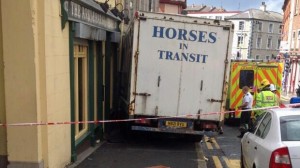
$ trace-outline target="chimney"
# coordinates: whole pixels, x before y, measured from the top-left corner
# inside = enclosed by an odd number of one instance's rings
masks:
[[[266,11],[266,7],[267,7],[265,3],[266,2],[262,2],[262,6],[261,4],[260,9],[261,10],[265,12]]]

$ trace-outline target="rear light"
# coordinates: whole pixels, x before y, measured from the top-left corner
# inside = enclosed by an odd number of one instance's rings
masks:
[[[269,168],[292,168],[291,163],[291,162],[288,149],[287,147],[283,147],[285,148],[281,148],[274,150],[276,151],[273,151],[270,159]]]
[[[142,118],[140,119],[133,121],[137,124],[150,125],[150,120]]]

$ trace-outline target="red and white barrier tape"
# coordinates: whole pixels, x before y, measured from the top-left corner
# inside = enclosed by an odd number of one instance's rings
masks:
[[[34,126],[53,125],[61,125],[80,124],[91,124],[106,123],[125,122],[135,121],[148,120],[156,120],[160,119],[177,118],[188,117],[199,116],[203,116],[220,114],[224,114],[233,113],[237,111],[225,111],[223,112],[212,112],[199,114],[195,114],[181,115],[165,117],[146,118],[126,119],[109,120],[105,120],[85,121],[81,121],[69,122],[71,121],[63,122],[39,122],[33,123],[35,122],[29,123],[0,123],[0,126],[4,127],[11,126]],[[255,108],[244,110],[239,110],[240,112],[247,111],[251,111],[264,110],[268,109],[279,108],[279,106],[271,106],[273,107]],[[287,107],[295,107],[300,106],[300,103],[296,103],[298,104],[291,104],[285,106]]]

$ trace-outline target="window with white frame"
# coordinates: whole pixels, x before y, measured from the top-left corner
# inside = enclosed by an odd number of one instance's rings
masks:
[[[294,30],[292,36],[291,49],[294,49],[295,47],[295,46],[296,32]]]
[[[268,29],[268,31],[269,33],[273,33],[273,25],[274,24],[270,23]]]
[[[300,49],[298,48],[300,48],[299,43],[300,45],[300,29],[298,29],[297,34],[297,41],[296,48]]]
[[[280,48],[281,39],[278,39],[277,44],[277,49],[281,49]]]
[[[261,47],[262,39],[259,35],[259,37],[257,37],[256,46],[256,48],[260,49]]]
[[[283,25],[279,25],[279,34],[282,34]]]
[[[244,30],[244,26],[245,22],[244,21],[240,21],[239,24],[239,30]]]
[[[260,57],[261,56],[257,55],[256,54],[255,59],[259,59]]]
[[[295,5],[295,11],[294,15],[296,15],[300,12],[298,11],[299,9],[299,0],[296,0]]]
[[[216,16],[215,19],[218,20],[222,20],[222,16]]]
[[[262,22],[260,21],[258,21],[256,22],[257,26],[257,31],[262,31]]]
[[[243,35],[238,35],[237,47],[241,47],[243,45],[244,39]]]
[[[271,49],[272,47],[272,36],[269,36],[267,40],[267,49]]]
[[[266,56],[265,59],[268,60],[270,59],[270,56]]]

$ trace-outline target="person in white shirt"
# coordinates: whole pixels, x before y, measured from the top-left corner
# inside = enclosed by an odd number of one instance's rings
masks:
[[[242,89],[242,90],[244,94],[242,101],[242,104],[239,106],[237,107],[240,109],[245,110],[247,111],[242,111],[240,119],[240,130],[241,134],[237,137],[239,137],[241,138],[249,127],[251,119],[251,111],[253,103],[253,97],[251,93],[249,92],[250,88],[248,86],[244,86]]]

